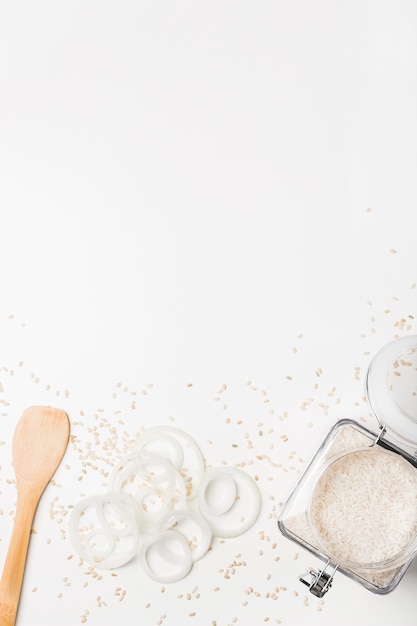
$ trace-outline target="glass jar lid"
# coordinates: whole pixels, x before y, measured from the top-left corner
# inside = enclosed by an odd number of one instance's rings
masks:
[[[385,428],[389,436],[402,446],[411,446],[417,450],[417,335],[408,335],[392,341],[379,350],[372,360],[368,369],[365,383],[367,400],[381,427]]]

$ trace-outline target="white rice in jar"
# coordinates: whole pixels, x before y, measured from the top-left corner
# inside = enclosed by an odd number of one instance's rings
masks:
[[[409,557],[407,549],[416,537],[417,529],[417,469],[403,457],[376,445],[371,448],[345,454],[329,464],[320,477],[313,492],[310,509],[311,521],[324,550],[336,563],[360,566],[366,564],[385,566],[387,561],[391,564],[404,550],[406,554],[404,561]]]

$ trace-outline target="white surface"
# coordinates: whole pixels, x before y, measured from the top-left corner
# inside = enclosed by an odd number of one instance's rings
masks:
[[[0,9],[1,83],[0,114],[1,297],[0,302],[0,438],[2,446],[0,481],[0,559],[4,561],[16,501],[10,451],[14,426],[26,406],[49,403],[69,412],[73,438],[64,460],[42,500],[36,516],[17,625],[74,626],[87,614],[87,626],[114,624],[237,624],[332,625],[345,626],[415,624],[417,567],[413,565],[394,593],[378,598],[340,575],[322,605],[296,580],[315,560],[279,535],[275,522],[280,506],[331,425],[340,417],[367,418],[362,381],[371,355],[395,336],[415,332],[416,280],[415,228],[417,145],[417,5],[412,1],[296,2],[42,2],[1,3]],[[185,580],[165,588],[148,580],[134,564],[95,579],[74,555],[67,533],[68,511],[81,497],[104,489],[106,468],[126,449],[140,428],[161,423],[183,427],[198,440],[209,465],[238,464],[258,478],[263,500],[262,513],[252,530],[239,539],[213,543],[213,551],[200,561]],[[109,442],[116,446],[107,458],[102,447]]]

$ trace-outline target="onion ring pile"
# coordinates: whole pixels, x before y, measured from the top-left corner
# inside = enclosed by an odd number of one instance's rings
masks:
[[[227,466],[207,469],[200,449],[192,437],[182,430],[172,426],[158,426],[146,430],[138,439],[132,451],[120,461],[111,474],[107,493],[85,497],[74,508],[69,519],[69,535],[74,548],[82,560],[95,567],[109,569],[120,567],[137,556],[146,574],[153,580],[164,583],[174,582],[183,578],[190,572],[193,564],[208,552],[213,537],[231,538],[243,534],[256,522],[261,506],[261,497],[256,482],[241,469]]]

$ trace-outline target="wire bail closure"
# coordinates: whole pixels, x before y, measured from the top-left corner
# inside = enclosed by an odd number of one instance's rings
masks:
[[[369,446],[371,447],[377,444],[384,436],[386,432],[386,426],[381,424],[379,432],[376,437],[372,444]]]
[[[316,570],[311,570],[299,577],[299,580],[309,588],[310,593],[319,598],[322,598],[327,592],[331,588],[334,576],[339,566],[335,565],[330,573],[326,572],[326,569],[332,564],[329,558],[322,570],[314,571]],[[310,576],[310,580],[306,580],[305,576]]]

